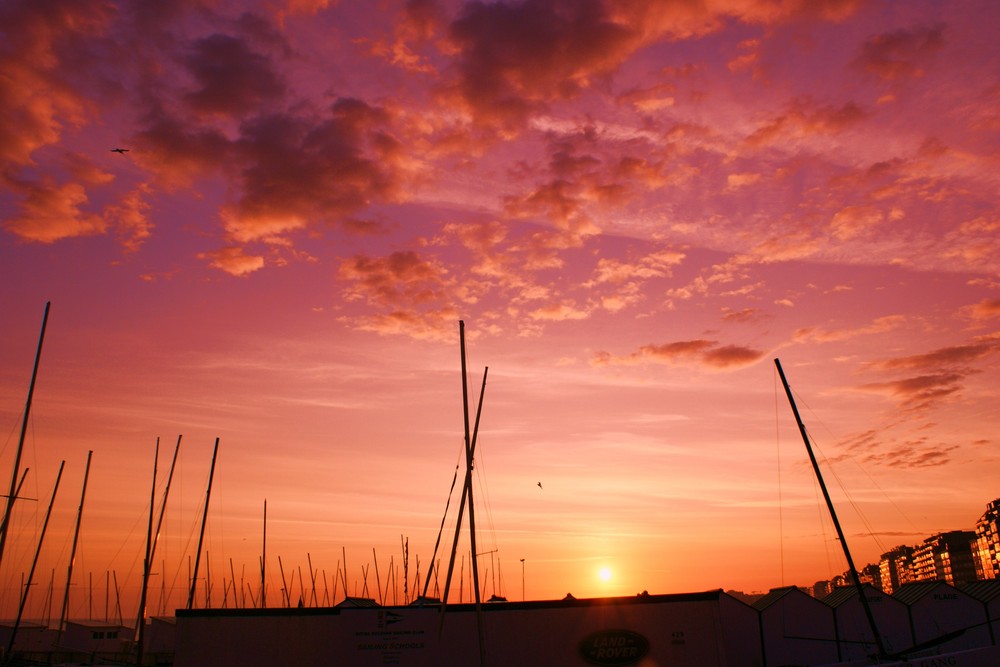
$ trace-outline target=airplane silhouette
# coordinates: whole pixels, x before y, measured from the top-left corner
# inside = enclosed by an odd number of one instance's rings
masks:
[[[129,152],[129,149],[118,148],[114,148],[109,151],[111,152],[116,152],[122,154]]]

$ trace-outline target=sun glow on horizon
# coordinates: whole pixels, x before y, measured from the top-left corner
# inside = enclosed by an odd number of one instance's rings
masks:
[[[601,567],[598,572],[599,579],[603,582],[609,582],[613,578],[613,574],[612,570],[608,567]]]

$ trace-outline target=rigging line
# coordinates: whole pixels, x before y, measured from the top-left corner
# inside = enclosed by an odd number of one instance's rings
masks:
[[[18,414],[15,420],[11,424],[11,428],[2,448],[0,448],[0,458],[6,453],[8,447],[11,443],[18,428],[18,424],[23,421],[24,413],[23,409]]]
[[[465,446],[459,453],[459,458],[456,463],[455,471],[449,492],[444,513],[439,530],[432,555],[431,561],[423,591],[422,596],[426,598],[431,577],[435,569],[434,564],[436,560],[441,538],[448,514],[452,497],[457,480],[460,463],[460,459]]]
[[[818,523],[820,528],[822,544],[827,566],[826,573],[832,573],[834,569],[830,554],[830,540],[827,528],[829,519],[824,513],[825,502],[820,499],[820,490],[818,481],[814,478],[813,483],[815,506],[818,516]],[[810,435],[809,437],[815,450],[816,444]]]
[[[476,475],[476,480],[479,485],[480,491],[481,502],[485,504],[487,519],[490,529],[494,549],[497,548],[496,531],[492,511],[492,506],[488,491],[488,485],[486,481],[485,466],[485,460],[484,456],[481,460],[483,470],[480,474],[478,465],[474,472]],[[477,449],[477,453],[481,453],[486,450],[480,445]]]
[[[807,432],[814,447],[818,452],[824,463],[828,471],[832,474],[840,489],[854,510],[865,526],[869,537],[873,540],[880,550],[880,553],[884,553],[888,550],[875,533],[874,529],[867,517],[859,505],[855,500],[834,466],[833,462],[828,459],[817,441],[807,429]]]
[[[859,505],[854,499],[831,462],[820,449],[817,441],[807,427],[810,439],[820,452],[822,459],[837,481],[842,492],[868,531],[868,535],[876,544],[883,554],[888,550],[885,545],[878,537],[871,523]],[[858,468],[900,514],[905,518],[915,532],[919,532],[913,523],[877,483],[864,467],[847,451],[842,458],[847,459]],[[800,400],[797,395],[797,401],[804,405],[811,418],[810,422],[820,424],[829,438],[836,439],[835,435],[817,415],[805,401]]]
[[[827,567],[826,572],[830,573],[834,571],[834,568],[830,553],[829,536],[827,529],[830,524],[830,519],[823,511],[825,504],[820,498],[820,485],[818,480],[814,476],[812,486],[814,493],[815,506],[818,514],[818,523],[821,533],[821,542],[823,546],[823,551]],[[808,406],[793,388],[792,393],[794,395],[796,404],[801,405],[805,405],[806,410],[815,418],[815,415]],[[819,449],[814,438],[808,428],[803,425],[806,430],[806,435],[812,444],[814,449]],[[829,467],[829,463],[821,449],[819,454],[823,460]]]
[[[869,537],[873,538],[877,545],[884,554],[885,549],[876,537],[869,521],[851,495],[843,481],[834,467],[832,461],[828,458],[809,427],[804,427],[807,436],[827,469],[837,482],[840,490],[851,505],[868,530]],[[831,437],[835,437],[832,432],[818,416],[808,403],[793,390],[797,404],[804,407],[804,412],[808,413],[812,421],[822,425],[824,431]],[[829,562],[829,553],[827,557]]]

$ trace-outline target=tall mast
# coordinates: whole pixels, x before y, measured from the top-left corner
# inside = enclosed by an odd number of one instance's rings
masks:
[[[65,627],[65,623],[67,619],[69,596],[76,551],[80,529],[87,486],[92,455],[93,451],[88,451],[86,466],[77,518],[72,545],[63,602],[58,630],[58,637],[57,644],[61,639],[62,633]]]
[[[790,405],[818,482],[821,489],[845,556],[853,584],[856,589],[875,640],[879,656],[885,656],[886,652],[871,609],[863,588],[844,534],[812,448],[805,426],[801,418],[779,360],[775,357],[774,362]]]
[[[137,665],[142,665],[146,611],[146,605],[148,594],[148,588],[152,565],[172,480],[182,436],[178,436],[164,491],[163,499],[155,531],[152,528],[155,499],[155,489],[157,470],[159,442],[159,438],[157,438],[150,506],[149,526],[147,536],[146,560],[144,569],[140,603],[137,621]]]
[[[0,527],[0,561],[2,561],[10,521],[17,493],[17,481],[19,469],[30,411],[37,375],[51,302],[46,302],[40,334],[23,417],[18,446],[16,452],[6,507]]]
[[[196,587],[200,558],[208,512],[217,454],[219,445],[219,438],[217,437],[215,441],[206,495],[205,506],[201,526],[199,540],[196,555],[189,596],[187,603],[187,609],[192,609]]]
[[[260,560],[261,581],[260,602],[260,608],[265,608],[266,580],[266,557],[267,513],[267,502],[265,497],[263,505],[263,533],[262,552]]]
[[[466,501],[466,496],[470,486],[464,481],[456,528],[455,538],[446,579],[445,590],[442,599],[442,604],[446,603],[453,569],[458,539],[463,518]],[[432,556],[432,566],[429,568],[422,595],[426,598],[432,574],[436,571],[434,565],[441,536],[446,519],[451,496],[451,489],[438,536]],[[485,367],[472,439],[472,452],[474,457],[476,447],[478,430],[488,371],[488,367]],[[458,471],[456,466],[455,478],[453,476],[452,489],[453,490]]]
[[[19,628],[37,564],[49,521],[64,467],[66,461],[62,461],[60,465],[49,505],[48,506],[41,530],[38,544],[21,599],[17,615],[6,649],[5,655],[11,656],[12,654],[15,638]]]
[[[475,449],[475,441],[469,428],[469,390],[467,373],[465,367],[465,322],[459,319],[458,326],[462,357],[462,411],[465,421],[465,483],[462,493],[462,504],[459,508],[458,521],[455,527],[455,542],[452,546],[451,559],[448,565],[448,577],[445,581],[445,592],[441,602],[441,618],[438,628],[439,633],[443,629],[445,606],[448,600],[448,592],[451,582],[451,575],[455,566],[455,553],[458,548],[458,537],[462,522],[462,513],[461,508],[465,506],[465,497],[469,498],[469,536],[472,552],[472,573],[475,580],[476,620],[479,644],[479,665],[486,664],[486,649],[481,602],[479,594],[479,570],[476,560],[476,514],[472,499],[472,472]],[[480,391],[479,405],[482,409],[483,395]],[[479,419],[477,412],[476,425],[478,431]],[[483,377],[484,388],[486,383],[486,373]],[[435,567],[432,561],[431,568]]]
[[[137,632],[136,639],[137,654],[136,665],[141,666],[143,654],[143,641],[145,621],[145,608],[148,584],[151,568],[151,556],[152,538],[155,509],[156,481],[158,468],[158,457],[160,440],[157,436],[154,451],[154,464],[150,496],[149,511],[147,526],[147,536],[143,569],[143,575],[138,614],[135,631]]]

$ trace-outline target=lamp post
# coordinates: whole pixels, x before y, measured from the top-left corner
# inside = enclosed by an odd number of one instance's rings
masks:
[[[524,571],[525,565],[525,559],[521,557],[520,561],[522,565],[522,601],[525,601],[525,578],[524,574],[525,570]]]

